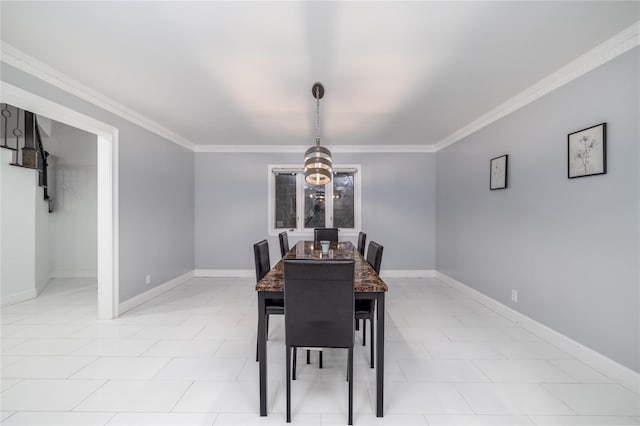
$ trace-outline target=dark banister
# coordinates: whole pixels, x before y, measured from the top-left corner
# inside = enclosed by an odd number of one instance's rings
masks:
[[[36,149],[39,155],[38,169],[39,171],[39,183],[44,189],[44,199],[47,200],[49,199],[48,190],[48,176],[47,172],[48,166],[48,159],[49,153],[44,150],[36,116],[34,114],[35,141],[36,143]]]
[[[22,149],[22,166],[34,169],[38,169],[37,160],[37,151],[35,143],[34,130],[34,115],[32,112],[24,110],[24,145]]]

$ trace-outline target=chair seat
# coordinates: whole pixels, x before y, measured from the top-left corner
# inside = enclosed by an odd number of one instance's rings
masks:
[[[373,313],[374,309],[374,300],[355,300],[355,314],[356,318],[361,319],[363,318],[357,318],[360,316],[366,316],[367,319]]]
[[[266,311],[268,315],[277,314],[284,314],[284,300],[280,299],[266,299],[265,302]]]

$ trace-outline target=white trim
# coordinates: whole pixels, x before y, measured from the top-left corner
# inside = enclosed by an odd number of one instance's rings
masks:
[[[527,316],[464,284],[436,270],[436,278],[476,300],[501,315],[520,325],[527,330],[549,342],[604,374],[615,381],[637,394],[640,393],[640,374],[626,367],[598,352]]]
[[[2,61],[42,80],[88,102],[140,126],[178,145],[193,151],[196,145],[189,140],[169,130],[161,125],[99,92],[92,89],[7,43],[2,41],[1,47]]]
[[[118,129],[107,124],[46,99],[4,82],[0,80],[0,97],[2,101],[47,117],[97,135],[97,150],[98,154],[97,179],[98,220],[97,224],[98,246],[98,319],[112,319],[118,316],[117,304],[119,289],[119,217],[118,200],[119,196],[118,179],[118,156],[119,136]]]
[[[436,270],[386,270],[382,269],[380,275],[383,278],[432,278],[436,276]]]
[[[50,275],[50,279],[97,279],[97,271],[69,271],[59,270],[57,271],[53,271]]]
[[[640,44],[640,20],[604,42],[595,47],[568,64],[489,111],[478,118],[435,144],[435,151],[439,151],[444,148],[455,143],[468,136],[542,97],[564,85],[580,77],[590,71],[619,56]]]
[[[2,299],[1,306],[3,307],[11,305],[35,298],[37,297],[37,292],[35,288],[30,290],[7,296],[3,296]]]
[[[229,270],[207,269],[197,269],[193,272],[195,277],[225,277],[232,278],[230,277],[244,278],[248,278],[255,277],[255,270]]]
[[[197,153],[296,153],[302,155],[308,149],[310,145],[196,145],[194,151]],[[337,145],[333,146],[329,145],[324,145],[334,153],[431,153],[436,152],[435,146],[431,145],[419,144],[421,145]]]
[[[188,272],[153,288],[149,290],[120,303],[118,311],[119,311],[120,315],[168,291],[184,283],[194,277],[194,271],[192,270]]]

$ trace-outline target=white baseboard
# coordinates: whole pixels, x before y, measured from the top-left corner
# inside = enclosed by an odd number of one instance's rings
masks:
[[[121,315],[130,310],[152,299],[157,296],[182,284],[194,276],[194,271],[190,271],[186,273],[162,284],[155,287],[145,292],[120,303],[118,307],[118,315]]]
[[[28,300],[32,299],[37,297],[37,293],[35,287],[34,289],[10,295],[2,295],[2,299],[1,306],[7,306],[22,302]]]
[[[380,275],[383,278],[419,278],[423,277],[432,278],[436,276],[436,270],[386,270],[382,269]]]
[[[246,278],[255,277],[255,271],[251,269],[247,270],[229,270],[207,269],[197,269],[193,272],[195,277],[237,277]]]
[[[50,276],[51,279],[78,279],[82,278],[93,279],[97,279],[97,271],[67,271],[61,270],[59,271],[53,271]]]
[[[636,393],[640,393],[640,374],[625,366],[549,327],[533,319],[458,281],[436,270],[436,278],[471,297],[491,309],[520,325],[527,330],[549,342],[604,374],[621,385]]]

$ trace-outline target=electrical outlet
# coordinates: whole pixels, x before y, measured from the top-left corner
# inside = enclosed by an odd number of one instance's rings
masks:
[[[152,275],[148,274],[147,273],[145,281],[147,285],[151,284],[151,276]]]
[[[511,294],[511,300],[515,303],[519,302],[518,301],[518,294],[517,290],[512,289]]]

